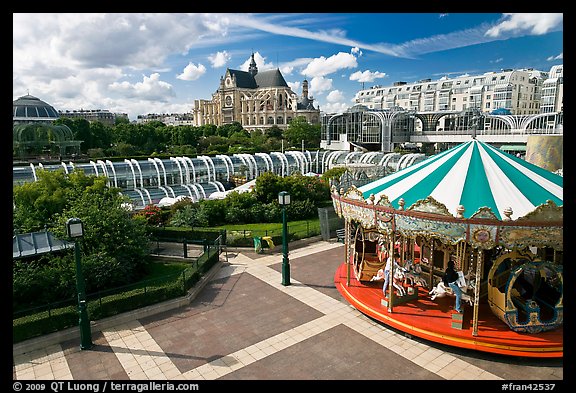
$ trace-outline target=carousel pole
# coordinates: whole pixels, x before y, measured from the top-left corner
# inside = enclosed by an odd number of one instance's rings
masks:
[[[477,337],[478,333],[478,320],[479,306],[481,275],[481,269],[483,262],[484,252],[480,248],[477,253],[477,262],[476,267],[474,303],[473,320],[473,330],[472,335]]]
[[[393,312],[393,308],[392,304],[394,300],[394,289],[393,285],[394,273],[394,263],[395,241],[395,236],[394,229],[392,229],[390,239],[389,256],[387,257],[391,258],[390,275],[389,283],[389,287],[388,312],[391,313]]]
[[[433,254],[434,256],[434,238],[430,238],[430,249],[429,270],[430,275],[429,282],[429,288],[434,288],[434,271],[433,273],[434,265],[434,259]]]
[[[345,220],[345,248],[346,268],[346,286],[350,286],[350,221],[347,217]]]

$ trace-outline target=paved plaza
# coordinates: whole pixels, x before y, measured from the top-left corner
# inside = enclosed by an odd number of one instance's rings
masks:
[[[470,380],[556,382],[558,391],[564,377],[562,359],[515,358],[449,347],[408,336],[369,318],[350,306],[342,297],[334,285],[334,273],[345,257],[343,243],[318,241],[289,249],[291,285],[283,287],[281,274],[282,262],[281,246],[257,255],[251,249],[228,250],[227,259],[224,254],[206,284],[190,302],[180,307],[127,321],[100,330],[92,329],[93,349],[81,351],[79,336],[33,349],[19,344],[13,346],[13,380],[340,380],[361,381],[390,380],[417,381]]]

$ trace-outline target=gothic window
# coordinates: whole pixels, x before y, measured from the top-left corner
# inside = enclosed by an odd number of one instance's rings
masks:
[[[260,117],[260,124],[263,125],[264,125],[264,117]]]
[[[225,99],[225,102],[226,106],[231,106],[232,104],[232,100],[231,96],[227,96]]]
[[[274,118],[270,116],[269,116],[267,120],[267,124],[274,124]]]
[[[277,119],[276,125],[277,124],[283,124],[283,118],[282,116],[278,116]]]

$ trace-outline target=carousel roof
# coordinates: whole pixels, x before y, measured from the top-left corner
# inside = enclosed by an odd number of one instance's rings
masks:
[[[366,200],[373,193],[378,201],[384,194],[395,208],[399,207],[398,201],[403,197],[406,210],[416,202],[430,196],[447,207],[449,212],[456,216],[458,206],[463,205],[465,210],[463,216],[469,218],[482,207],[488,207],[499,219],[503,218],[503,211],[510,206],[513,212],[511,218],[516,219],[524,216],[549,200],[553,201],[557,206],[563,206],[563,181],[562,177],[478,140],[473,139],[392,174],[357,188]]]

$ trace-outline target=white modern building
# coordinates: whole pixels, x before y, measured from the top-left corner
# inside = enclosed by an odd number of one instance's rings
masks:
[[[540,112],[544,113],[563,112],[563,65],[554,65],[549,72],[548,78],[544,80],[542,87],[540,107]]]
[[[398,107],[419,112],[454,111],[463,111],[467,109],[476,108],[484,112],[491,112],[498,109],[508,111],[513,115],[527,115],[541,113],[542,96],[546,97],[546,104],[547,112],[560,112],[562,97],[562,65],[556,65],[548,72],[538,71],[530,68],[524,69],[507,69],[499,71],[488,72],[480,75],[464,75],[453,78],[443,77],[437,80],[426,79],[415,82],[396,82],[390,86],[373,86],[367,89],[360,90],[355,97],[355,102],[373,110],[389,109]]]

